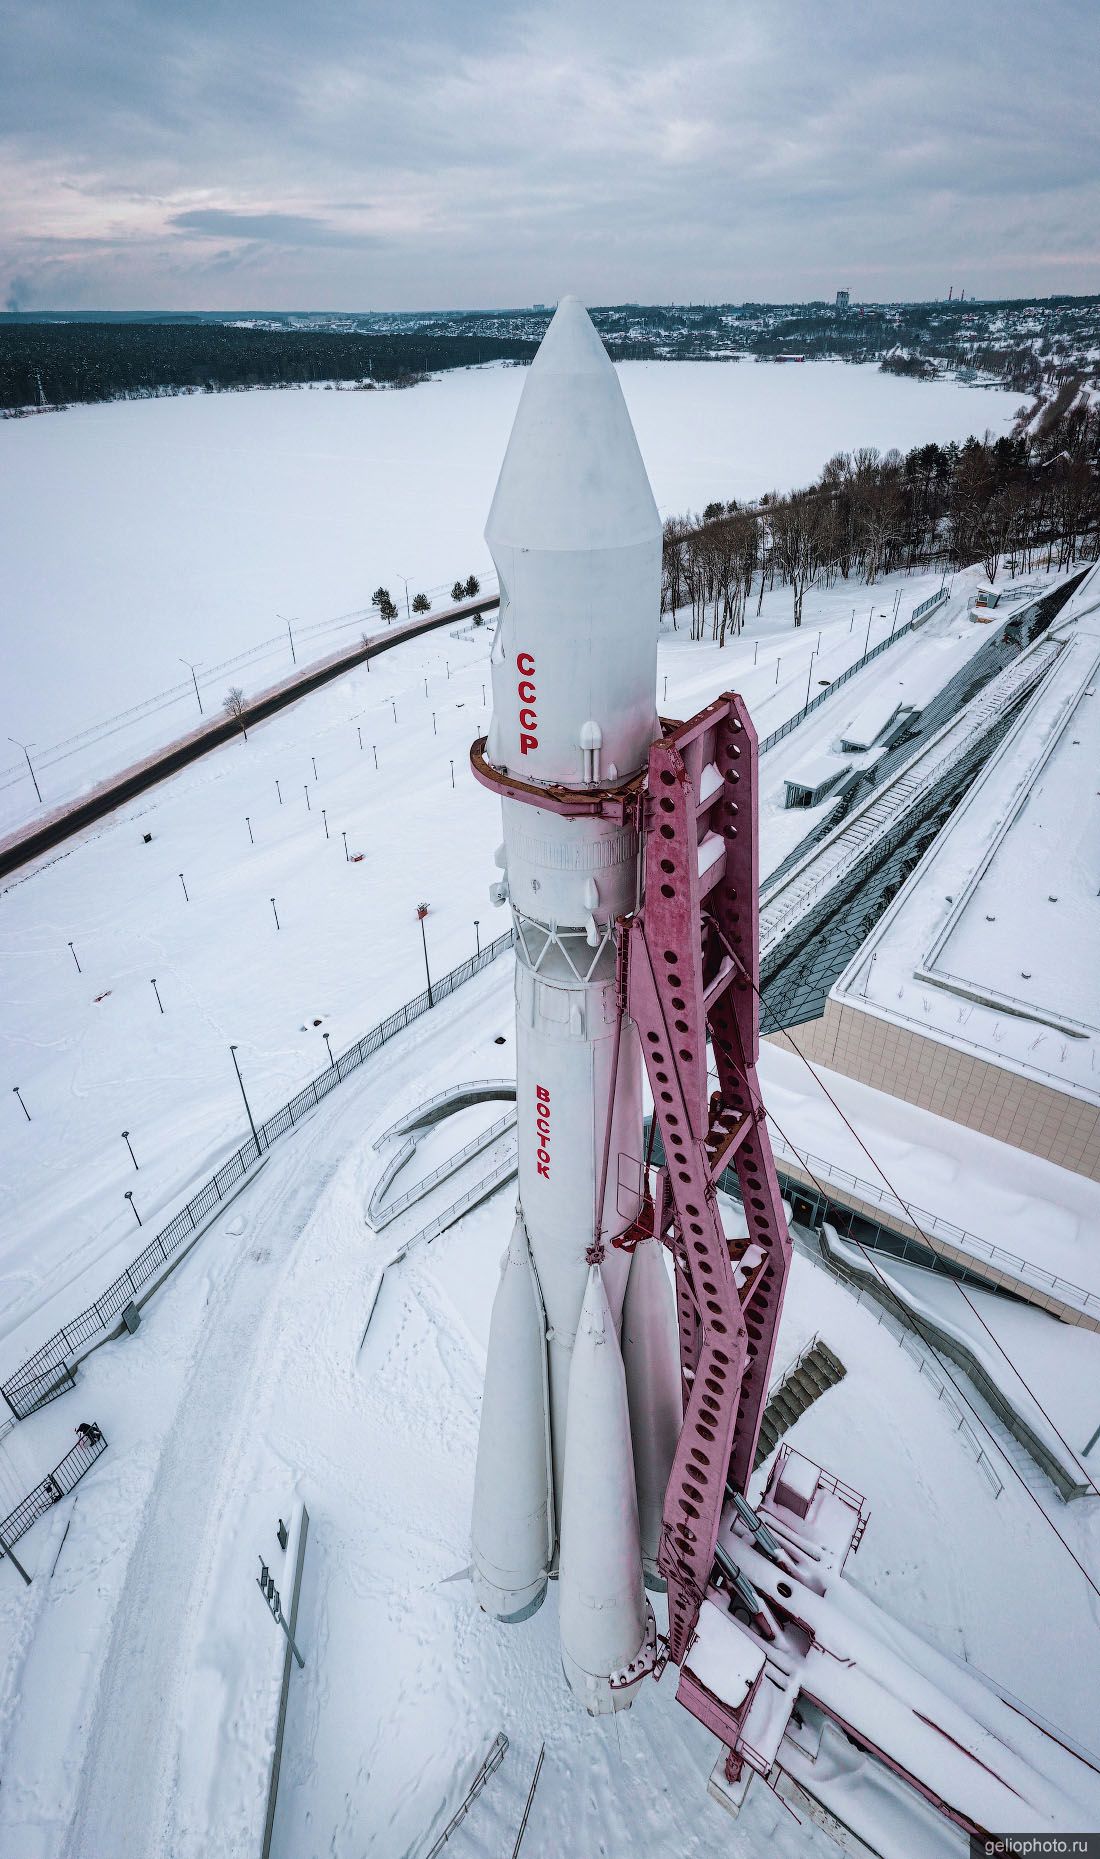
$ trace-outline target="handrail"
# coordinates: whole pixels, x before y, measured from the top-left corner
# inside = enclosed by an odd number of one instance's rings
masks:
[[[396,1119],[372,1144],[376,1152],[393,1136],[407,1133],[408,1128],[415,1127],[420,1118],[447,1100],[469,1092],[487,1094],[491,1091],[499,1091],[502,1098],[515,1093],[515,1079],[486,1078],[467,1081],[445,1087]]]
[[[107,1440],[97,1427],[79,1435],[78,1442],[48,1474],[23,1498],[0,1524],[0,1541],[5,1545],[14,1544],[55,1504],[68,1495],[106,1448]]]
[[[513,1109],[467,1142],[465,1146],[393,1200],[385,1202],[375,1211],[378,1216],[378,1227],[387,1224],[401,1212],[425,1196],[435,1186],[481,1150],[487,1147],[508,1128],[515,1124],[517,1112]]]
[[[513,1148],[489,1173],[467,1190],[435,1219],[409,1239],[389,1263],[398,1263],[415,1247],[434,1240],[463,1213],[483,1199],[498,1185],[517,1171],[517,1153]]]
[[[950,1388],[951,1384],[937,1369],[933,1353],[914,1330],[893,1316],[867,1288],[841,1272],[820,1246],[812,1249],[802,1241],[792,1226],[792,1237],[816,1268],[826,1272],[861,1305],[880,1326],[886,1330],[916,1365],[919,1373],[936,1389],[938,1399],[957,1422],[955,1430],[975,1459],[997,1497],[1001,1495],[1004,1487],[992,1461]]]
[[[848,1187],[856,1192],[859,1198],[896,1214],[911,1226],[925,1229],[930,1237],[944,1239],[961,1251],[1000,1267],[1036,1288],[1054,1291],[1066,1302],[1090,1314],[1100,1315],[1100,1293],[1090,1291],[1021,1257],[993,1244],[929,1211],[903,1200],[891,1191],[863,1179],[821,1157],[794,1147],[772,1126],[772,1142],[776,1152],[802,1164],[815,1175],[835,1185]]]

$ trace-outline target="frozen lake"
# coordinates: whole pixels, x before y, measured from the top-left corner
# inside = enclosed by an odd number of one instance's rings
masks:
[[[282,615],[301,623],[300,660],[355,636],[355,625],[305,634],[305,629],[364,608],[379,581],[404,603],[403,574],[416,589],[446,590],[456,576],[489,575],[482,531],[525,371],[496,366],[448,374],[405,392],[268,391],[96,405],[0,425],[0,558],[4,563],[4,683],[0,733],[32,740],[39,752],[160,692],[168,701],[140,742],[124,729],[105,765],[122,764],[144,744],[180,733],[198,714],[183,657],[197,662],[213,709],[232,680],[253,691],[291,667]],[[836,449],[900,447],[1008,430],[1018,397],[999,389],[916,383],[866,367],[824,362],[782,367],[743,363],[625,363],[619,371],[662,514],[807,482]],[[266,640],[270,643],[232,676],[219,666]]]

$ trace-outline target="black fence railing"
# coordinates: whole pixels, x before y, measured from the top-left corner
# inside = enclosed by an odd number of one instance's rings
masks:
[[[95,1338],[105,1334],[142,1289],[186,1243],[277,1138],[292,1129],[344,1079],[395,1036],[477,974],[513,944],[513,932],[509,930],[432,984],[430,997],[427,989],[395,1011],[339,1056],[256,1129],[256,1141],[250,1137],[167,1224],[94,1303],[48,1338],[0,1387],[8,1407],[17,1418],[24,1419],[72,1383],[70,1360]]]
[[[9,1547],[21,1539],[38,1519],[71,1491],[106,1449],[107,1441],[97,1426],[82,1431],[78,1442],[40,1483],[30,1491],[0,1524],[0,1541]]]
[[[908,634],[921,619],[946,599],[946,590],[942,589],[918,605],[913,611],[909,620],[892,630],[890,634],[856,660],[783,724],[760,741],[758,752],[763,754],[781,741],[822,704],[839,688],[880,655]]]

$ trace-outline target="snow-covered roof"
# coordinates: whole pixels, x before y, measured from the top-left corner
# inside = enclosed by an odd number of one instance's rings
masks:
[[[1053,630],[1069,640],[1062,655],[917,872],[838,981],[833,997],[1095,1102],[1100,1100],[1100,963],[1100,904],[1095,852],[1100,833],[1100,575],[1093,569]]]
[[[785,778],[788,785],[803,787],[813,791],[826,782],[837,779],[847,772],[850,765],[848,758],[840,758],[828,751],[822,751],[807,756],[794,768],[787,773]]]

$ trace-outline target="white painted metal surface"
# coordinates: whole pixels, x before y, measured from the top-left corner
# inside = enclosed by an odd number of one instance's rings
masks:
[[[472,1538],[472,1578],[480,1604],[490,1613],[510,1621],[534,1611],[543,1598],[554,1543],[550,1498],[544,1314],[519,1209],[504,1261],[492,1314],[476,1475]]]
[[[636,832],[596,815],[571,817],[539,803],[539,787],[589,788],[627,779],[642,770],[658,728],[655,703],[661,525],[615,372],[581,304],[562,301],[527,377],[485,534],[501,581],[501,606],[492,654],[493,712],[485,756],[491,767],[536,789],[530,800],[505,799],[494,901],[511,900],[516,922],[517,1132],[520,1206],[545,1312],[553,1513],[560,1523],[563,1660],[571,1682],[590,1709],[622,1708],[634,1685],[610,1687],[609,1678],[643,1654],[647,1629],[628,1403],[618,1332],[630,1259],[610,1245],[640,1210],[642,1135],[641,1062],[635,1027],[619,1013],[612,925],[640,902],[640,844]],[[504,1309],[507,1273],[494,1311],[474,1513],[475,1559],[504,1564],[506,1553],[495,1546],[505,1486],[527,1476],[508,1456],[524,1450],[531,1423],[505,1433],[493,1408],[515,1378],[526,1402],[530,1379]],[[603,1256],[590,1293],[584,1368],[574,1363],[574,1346],[590,1276],[590,1257]],[[510,1575],[495,1600],[490,1582],[479,1589],[483,1605],[504,1617],[515,1612]],[[657,1473],[648,1438],[642,1476],[649,1512]],[[516,1571],[516,1589],[535,1594],[535,1576]],[[572,1415],[578,1375],[586,1389],[581,1413]],[[658,1321],[661,1307],[642,1295],[638,1307]]]
[[[626,1382],[614,1320],[598,1266],[590,1271],[571,1367],[564,1501],[561,1530],[559,1607],[562,1661],[570,1685],[591,1715],[608,1714],[628,1706],[647,1668],[640,1660],[634,1685],[611,1686],[610,1676],[636,1660],[645,1643],[648,1612],[640,1562],[638,1513],[633,1470]]]
[[[653,1238],[640,1241],[632,1257],[623,1311],[621,1338],[633,1444],[643,1566],[648,1585],[665,1587],[656,1568],[664,1499],[683,1416],[678,1331],[674,1293],[660,1243]]]

